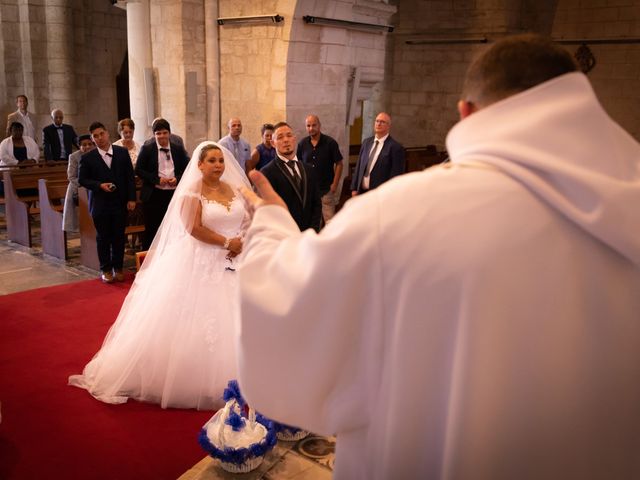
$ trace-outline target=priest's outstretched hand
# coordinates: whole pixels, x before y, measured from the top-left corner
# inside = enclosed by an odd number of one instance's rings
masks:
[[[248,210],[252,213],[259,207],[267,205],[275,205],[287,209],[285,202],[282,199],[275,191],[266,177],[261,173],[253,169],[249,174],[249,177],[256,189],[257,193],[246,187],[241,188],[241,193],[247,205]]]

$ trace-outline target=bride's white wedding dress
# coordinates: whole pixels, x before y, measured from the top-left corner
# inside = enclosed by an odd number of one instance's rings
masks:
[[[101,349],[85,367],[83,373],[69,377],[69,384],[86,389],[99,400],[110,403],[124,403],[129,398],[159,404],[163,407],[213,409],[223,406],[222,393],[228,381],[236,377],[235,326],[238,313],[237,280],[233,262],[226,258],[228,250],[196,240],[186,230],[177,233],[153,255],[152,263],[140,271],[124,303],[118,318],[110,330]],[[183,197],[199,196],[202,207],[201,219],[204,226],[228,238],[240,235],[247,218],[243,201],[238,193],[228,206],[204,198],[193,192],[185,192]]]

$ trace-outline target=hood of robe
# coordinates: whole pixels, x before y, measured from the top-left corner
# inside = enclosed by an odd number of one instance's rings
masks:
[[[446,142],[451,161],[458,164],[479,163],[499,170],[520,183],[548,205],[590,234],[636,264],[640,266],[640,145],[608,116],[598,101],[588,79],[581,73],[569,73],[479,110],[460,122],[449,132]]]

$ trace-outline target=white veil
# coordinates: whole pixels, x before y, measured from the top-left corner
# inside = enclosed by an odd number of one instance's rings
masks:
[[[201,173],[198,167],[198,162],[203,148],[208,145],[217,146],[224,154],[225,171],[220,179],[229,184],[237,195],[240,188],[244,186],[251,188],[250,183],[245,173],[230,151],[218,143],[211,141],[204,141],[197,146],[192,155],[188,165],[175,191],[162,223],[155,236],[145,258],[139,275],[152,266],[154,257],[161,255],[176,242],[180,241],[187,236],[191,236],[191,230],[196,219],[196,211],[201,197],[202,179]]]
[[[225,169],[221,179],[232,187],[238,196],[240,187],[251,185],[231,152],[213,142],[205,141],[196,148],[176,190],[160,227],[117,318],[106,337],[101,349],[85,368],[83,374],[70,377],[70,384],[85,388],[94,396],[108,403],[121,403],[131,398],[159,403],[163,406],[213,408],[222,392],[211,392],[212,385],[226,385],[228,372],[235,372],[235,348],[233,340],[233,322],[223,320],[233,318],[239,308],[234,301],[235,276],[226,271],[225,250],[218,246],[205,244],[190,234],[201,200],[202,176],[197,164],[203,148],[212,143],[224,153]],[[205,341],[209,348],[192,347]],[[217,359],[212,361],[212,350]]]

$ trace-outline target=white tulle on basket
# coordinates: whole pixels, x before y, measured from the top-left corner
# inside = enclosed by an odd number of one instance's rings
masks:
[[[275,445],[277,441],[273,422],[257,413],[251,408],[247,409],[243,399],[239,394],[239,390],[235,381],[230,381],[224,395],[226,402],[224,408],[220,410],[202,427],[199,437],[199,442],[203,449],[211,456],[219,460],[223,469],[232,473],[247,473],[259,467],[265,456]]]

